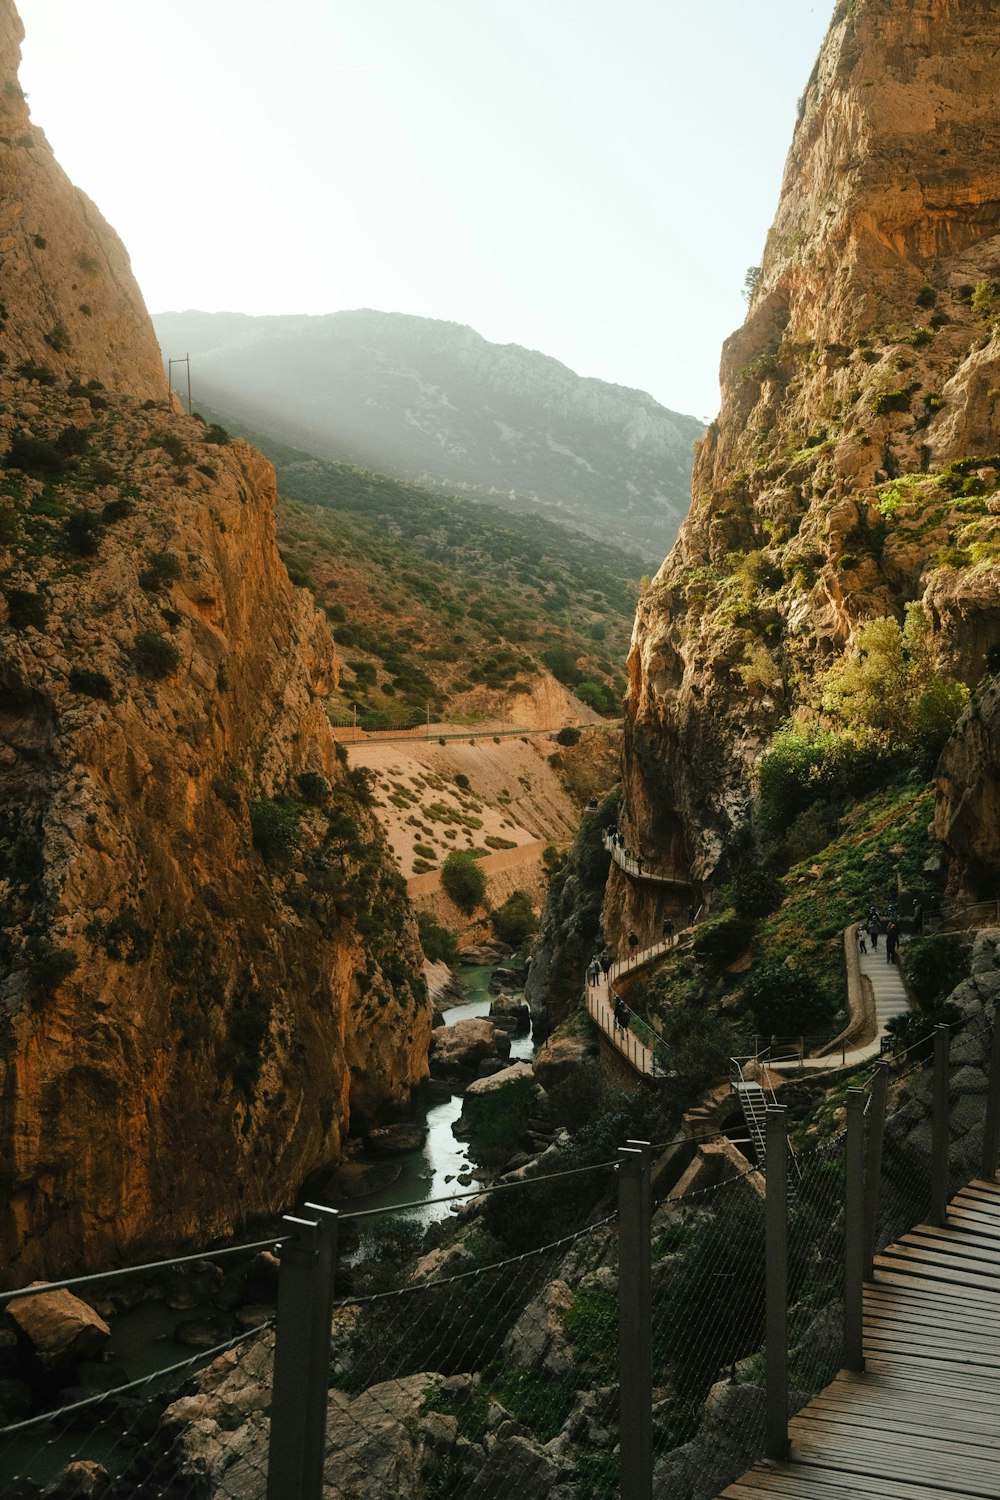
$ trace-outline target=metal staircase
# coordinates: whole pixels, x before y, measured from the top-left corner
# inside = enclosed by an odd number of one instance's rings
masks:
[[[767,1079],[763,1061],[765,1053],[751,1057],[731,1058],[732,1071],[731,1086],[738,1099],[760,1172],[766,1173],[766,1115],[768,1107],[777,1104],[773,1089]],[[789,1169],[788,1188],[789,1196],[793,1198],[800,1174],[799,1164],[789,1144]],[[763,1075],[767,1086],[763,1086],[753,1074]]]

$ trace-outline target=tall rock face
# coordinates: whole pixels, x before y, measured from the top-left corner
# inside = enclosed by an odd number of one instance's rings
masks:
[[[65,1272],[223,1235],[251,1217],[287,1207],[308,1172],[338,1159],[345,1131],[404,1101],[425,1071],[431,1016],[420,972],[421,956],[404,889],[381,840],[366,781],[339,759],[322,703],[337,674],[335,646],[307,591],[292,587],[275,545],[275,473],[254,449],[167,406],[154,337],[115,237],[97,221],[94,233],[116,268],[82,335],[56,350],[38,334],[41,304],[62,308],[62,271],[49,289],[43,250],[6,286],[0,397],[0,1152],[5,1166],[0,1245],[5,1280]],[[57,231],[92,215],[46,156],[26,172],[25,212],[44,198]],[[14,66],[19,25],[8,4],[0,8],[7,66]]]
[[[33,124],[18,79],[23,26],[11,0],[0,0],[0,346],[8,366],[36,363],[53,372],[102,381],[109,389],[126,391],[140,399],[164,397],[165,385],[157,342],[123,244],[86,195],[72,185],[55,160],[42,130]]]
[[[862,621],[925,601],[940,664],[975,685],[1000,641],[1000,497],[997,493],[1000,435],[1000,12],[987,0],[841,0],[802,99],[775,223],[770,232],[744,324],[724,346],[721,413],[703,441],[696,461],[691,509],[673,551],[639,604],[629,663],[626,756],[626,829],[633,846],[706,882],[721,868],[728,834],[747,806],[749,772],[772,730],[790,711],[804,682],[843,648]],[[620,921],[642,917],[623,881],[613,877],[610,911]]]

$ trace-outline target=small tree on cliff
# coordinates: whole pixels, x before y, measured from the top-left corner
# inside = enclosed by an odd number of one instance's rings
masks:
[[[470,915],[484,902],[487,884],[485,873],[476,859],[468,852],[452,851],[445,860],[441,870],[441,879],[444,890],[464,914]]]

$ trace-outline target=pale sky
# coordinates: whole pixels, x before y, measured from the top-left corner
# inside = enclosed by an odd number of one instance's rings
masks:
[[[746,266],[758,262],[773,213],[797,107],[832,9],[830,0],[311,0],[17,0],[27,33],[20,81],[62,164],[122,235],[150,309],[310,314],[365,306],[466,322],[491,341],[520,343],[555,356],[582,374],[644,389],[674,409],[709,419],[717,410],[720,343],[745,314],[741,291]]]

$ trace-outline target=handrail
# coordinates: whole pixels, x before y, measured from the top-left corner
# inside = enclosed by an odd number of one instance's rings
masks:
[[[646,865],[642,858],[634,854],[615,841],[618,835],[610,835],[606,828],[601,834],[603,846],[617,864],[631,877],[660,884],[670,885],[687,889],[692,886],[689,877],[682,877],[672,871],[666,873],[651,866]]]

